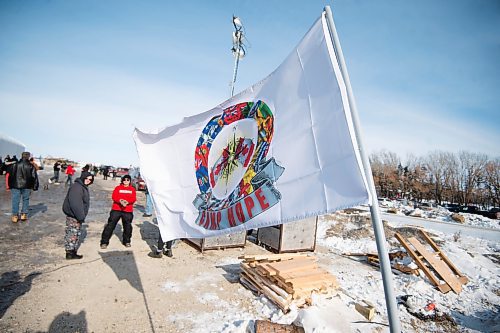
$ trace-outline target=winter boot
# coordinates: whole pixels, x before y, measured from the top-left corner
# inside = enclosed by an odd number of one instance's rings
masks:
[[[19,220],[19,216],[17,215],[13,215],[11,216],[11,220],[13,223],[17,223]]]
[[[82,255],[78,255],[76,252],[76,250],[68,250],[70,251],[66,251],[66,258],[67,260],[78,259],[82,259],[83,257]]]
[[[20,219],[22,220],[20,221],[27,221],[28,217],[29,216],[25,213],[21,213]]]
[[[148,255],[149,257],[156,258],[162,258],[162,251],[160,250],[155,246],[154,247],[153,245],[152,250]]]
[[[163,252],[163,254],[167,256],[167,257],[171,257],[173,256],[172,249],[164,249]]]

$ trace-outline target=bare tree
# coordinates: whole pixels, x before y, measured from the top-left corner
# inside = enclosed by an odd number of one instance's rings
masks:
[[[463,201],[465,205],[466,204],[472,203],[472,195],[474,191],[480,184],[483,178],[483,174],[488,159],[487,155],[478,153],[473,153],[466,151],[461,151],[458,156],[459,166],[459,178]]]
[[[485,154],[462,151],[458,154],[441,151],[433,151],[423,158],[412,155],[407,155],[405,167],[402,165],[399,158],[394,152],[381,151],[370,155],[370,161],[378,195],[382,197],[392,197],[401,193],[401,197],[421,201],[422,199],[433,200],[440,204],[446,201],[461,204],[476,204],[486,207],[493,206],[498,207],[500,203],[500,157],[490,161]]]
[[[441,151],[435,151],[430,153],[429,153],[425,159],[425,165],[432,180],[433,188],[433,198],[439,205],[444,200],[453,202],[450,198],[446,196],[446,189],[452,189],[454,185],[454,181],[456,164],[456,158],[453,153]]]
[[[500,158],[496,158],[495,160],[489,161],[486,163],[484,175],[485,177],[485,184],[487,199],[486,201],[489,206],[500,207]]]
[[[383,150],[377,153],[372,153],[370,156],[370,161],[375,184],[379,195],[389,197],[394,196],[400,186],[399,185],[398,166],[400,166],[400,159],[395,153]]]

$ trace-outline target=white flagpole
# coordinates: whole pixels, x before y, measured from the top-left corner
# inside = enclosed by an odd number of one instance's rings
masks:
[[[355,134],[357,139],[359,149],[371,196],[370,210],[377,248],[380,261],[380,268],[382,276],[390,329],[391,333],[397,333],[401,332],[399,317],[396,300],[393,291],[394,290],[392,276],[392,272],[389,259],[383,227],[380,216],[380,211],[371,169],[367,155],[364,149],[358,115],[356,105],[351,86],[339,40],[335,27],[330,6],[325,6],[325,11],[330,33],[344,81],[346,86]]]

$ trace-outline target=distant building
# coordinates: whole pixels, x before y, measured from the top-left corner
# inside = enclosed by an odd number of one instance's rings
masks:
[[[0,155],[3,159],[6,155],[10,155],[11,157],[15,155],[19,158],[20,158],[22,153],[26,150],[26,146],[22,143],[8,136],[1,133],[0,134]]]

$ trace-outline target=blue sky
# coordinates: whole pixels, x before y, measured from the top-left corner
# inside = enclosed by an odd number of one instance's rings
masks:
[[[270,0],[236,1],[12,1],[0,0],[0,132],[21,141],[36,155],[65,157],[81,161],[125,166],[139,163],[131,134],[134,128],[154,129],[180,122],[184,116],[201,113],[228,99],[234,61],[231,52],[232,15],[241,16],[249,43],[248,54],[241,62],[235,89],[236,93],[264,78],[284,60],[319,16],[325,5],[331,5],[357,104],[367,153],[384,149],[395,152],[404,159],[409,152],[420,156],[437,149],[453,152],[464,150],[489,154],[491,158],[500,156],[500,2],[491,0],[409,1],[284,1]]]

